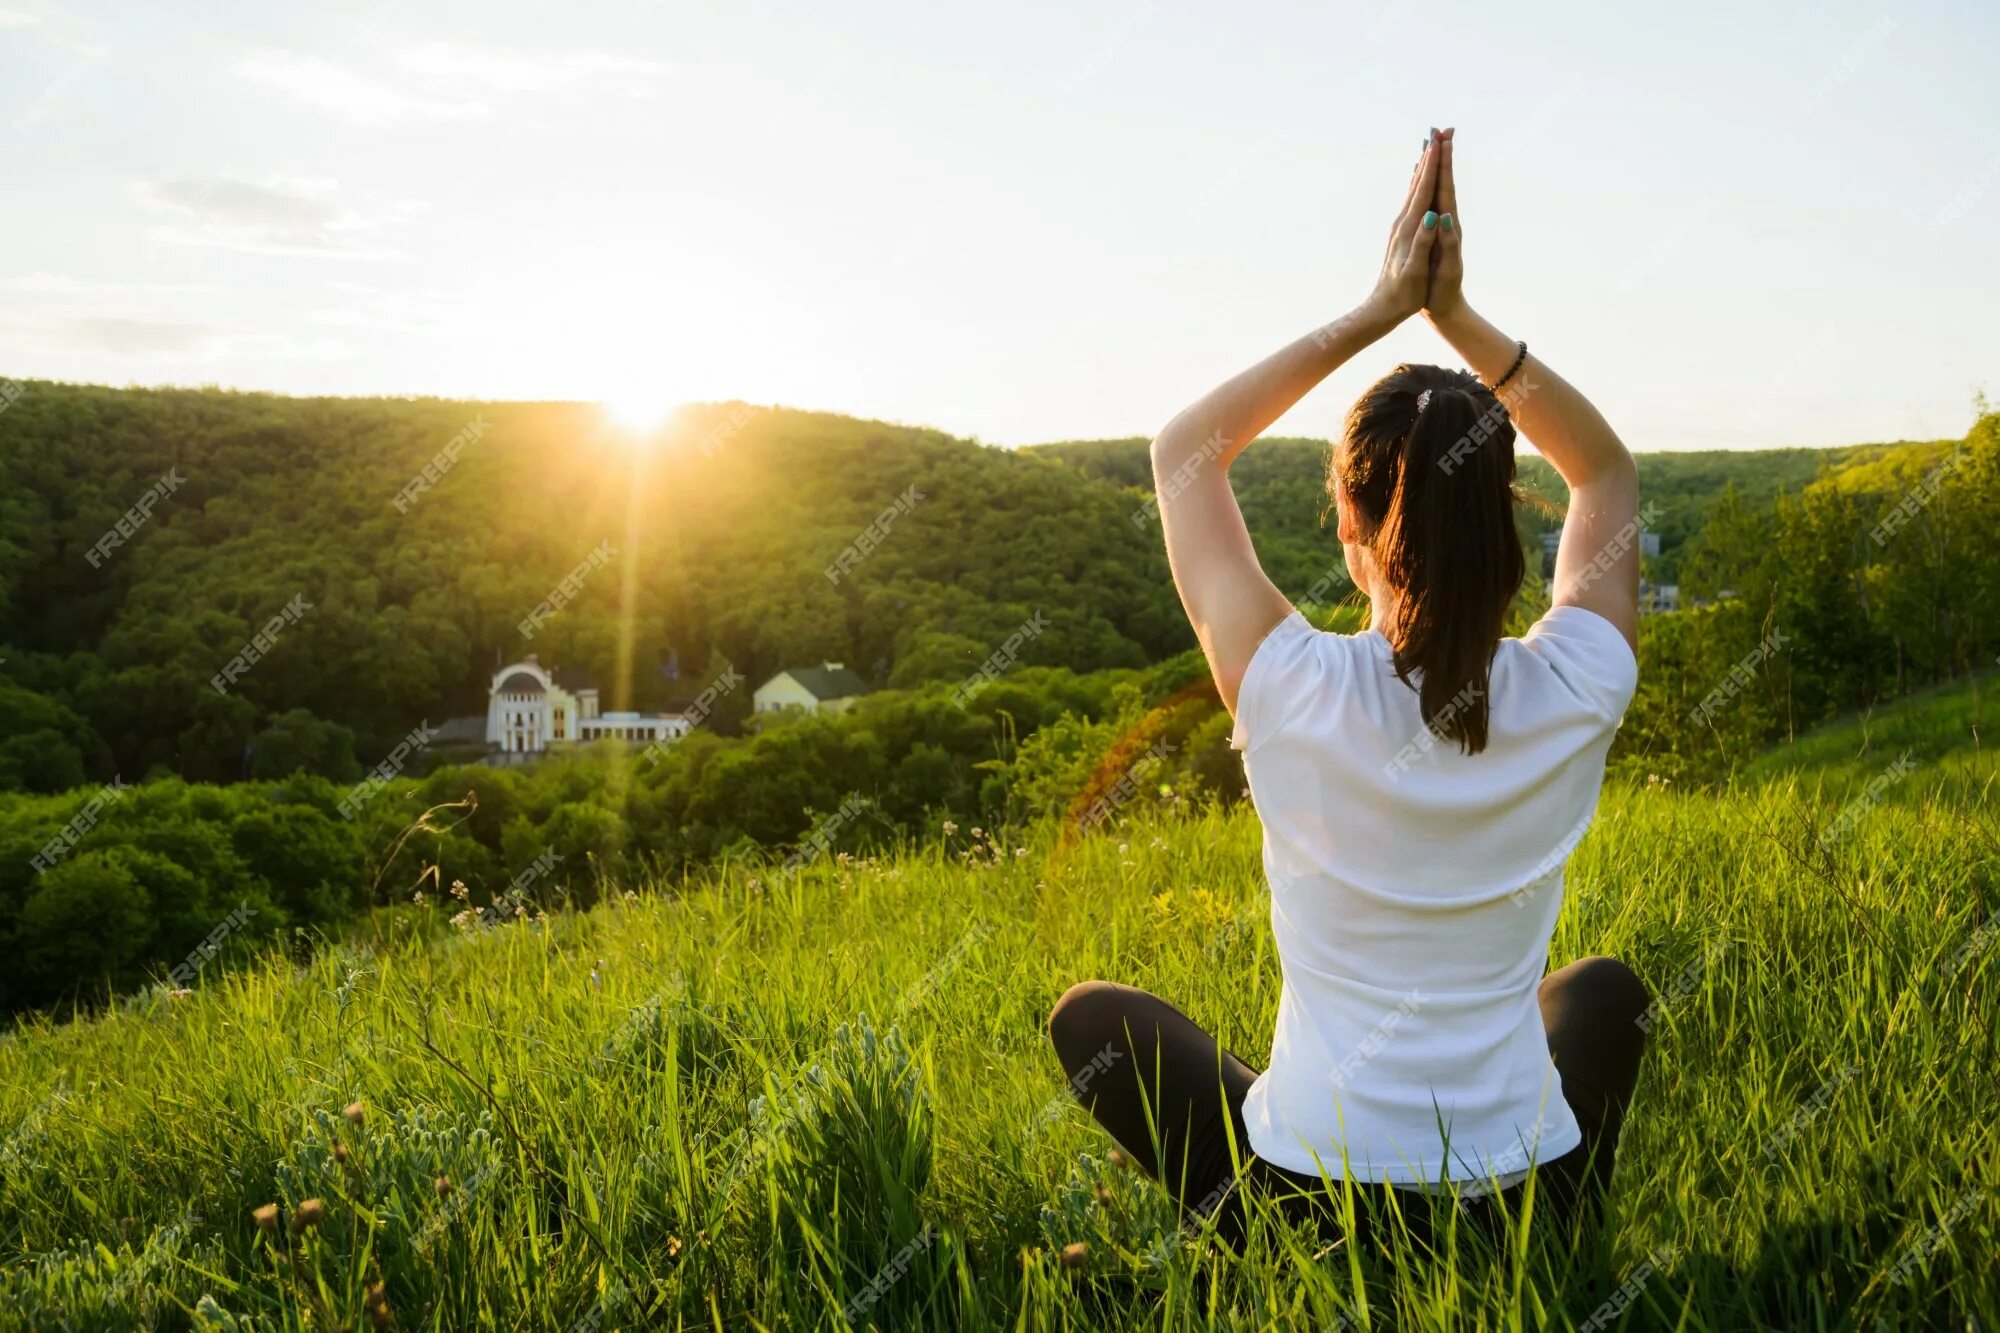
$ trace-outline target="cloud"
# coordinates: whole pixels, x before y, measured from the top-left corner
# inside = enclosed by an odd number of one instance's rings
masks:
[[[465,47],[443,42],[431,42],[400,51],[395,59],[403,69],[426,79],[445,81],[458,88],[474,87],[515,94],[544,92],[589,81],[598,88],[629,96],[650,96],[655,82],[666,73],[666,67],[657,61],[588,50],[553,53],[539,52],[528,54]]]
[[[0,9],[0,29],[8,29],[35,26],[41,22],[38,16],[6,9]]]
[[[333,337],[302,338],[282,331],[229,330],[202,323],[90,312],[9,312],[0,312],[0,346],[15,346],[42,354],[53,350],[107,354],[131,359],[218,362],[260,356],[295,360],[334,360],[353,356],[353,348]]]
[[[277,89],[305,104],[333,113],[361,126],[382,127],[407,119],[461,120],[485,117],[491,108],[481,102],[404,91],[389,84],[352,71],[322,57],[280,50],[263,50],[250,53],[235,66],[239,76]]]
[[[344,207],[334,201],[334,182],[270,178],[261,183],[228,177],[163,181],[142,186],[141,195],[156,208],[177,217],[178,223],[155,233],[168,241],[260,253],[362,259],[392,258],[395,252],[364,245],[366,234],[381,226],[381,220]]]
[[[0,313],[0,334],[15,335],[9,341],[79,350],[109,352],[122,355],[155,355],[200,352],[214,344],[219,332],[205,325],[147,318],[80,314],[41,314],[29,312]]]

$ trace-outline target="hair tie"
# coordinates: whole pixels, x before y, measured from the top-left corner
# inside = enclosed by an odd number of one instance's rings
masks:
[[[1432,391],[1429,389],[1421,391],[1417,398],[1417,411],[1419,415],[1427,408],[1432,396]]]

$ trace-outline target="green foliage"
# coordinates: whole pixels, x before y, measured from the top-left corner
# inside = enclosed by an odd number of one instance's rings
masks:
[[[1180,1221],[1154,1184],[1106,1160],[1107,1139],[1076,1106],[1042,1028],[1048,1007],[1075,980],[1107,975],[1163,993],[1255,1065],[1264,1063],[1281,978],[1267,941],[1257,822],[1249,812],[1137,799],[1080,837],[1049,822],[979,840],[939,831],[875,858],[819,857],[798,873],[733,863],[681,880],[626,880],[594,910],[437,933],[384,918],[366,945],[327,949],[302,965],[285,951],[176,1000],[153,992],[71,1025],[31,1020],[0,1046],[0,1233],[9,1239],[0,1303],[19,1327],[364,1328],[377,1285],[396,1326],[566,1328],[595,1317],[606,1327],[1359,1329],[1500,1330],[1584,1327],[1629,1282],[1619,1329],[1966,1328],[2000,1324],[1990,1104],[2000,966],[1986,701],[1966,684],[1808,736],[1714,793],[1616,783],[1570,865],[1552,961],[1608,952],[1630,962],[1658,996],[1636,1100],[1623,1128],[1605,1264],[1550,1255],[1530,1236],[1397,1264],[1254,1213],[1250,1246],[1234,1258]],[[1893,750],[1924,743],[1920,767],[1886,796],[1844,816]],[[536,810],[538,773],[498,775],[512,821]],[[309,1198],[324,1212],[294,1233]],[[270,1234],[252,1214],[277,1205]]]

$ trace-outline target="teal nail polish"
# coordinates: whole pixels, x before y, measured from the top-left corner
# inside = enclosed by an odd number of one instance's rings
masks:
[[[1441,215],[1441,221],[1444,229],[1447,231],[1453,230],[1453,219],[1451,214],[1446,213]]]
[[[1422,224],[1426,230],[1434,229],[1437,224],[1439,215],[1434,211],[1428,211],[1423,215]]]

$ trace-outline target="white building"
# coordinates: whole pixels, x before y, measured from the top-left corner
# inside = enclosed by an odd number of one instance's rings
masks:
[[[819,666],[794,668],[780,672],[755,689],[753,696],[754,711],[761,714],[790,710],[809,713],[846,711],[869,689],[860,676],[840,663],[827,662]]]
[[[486,732],[487,744],[503,754],[539,754],[554,745],[608,739],[645,744],[684,737],[692,725],[683,714],[600,713],[598,691],[589,674],[572,670],[552,671],[541,666],[535,653],[494,673],[490,688]]]

